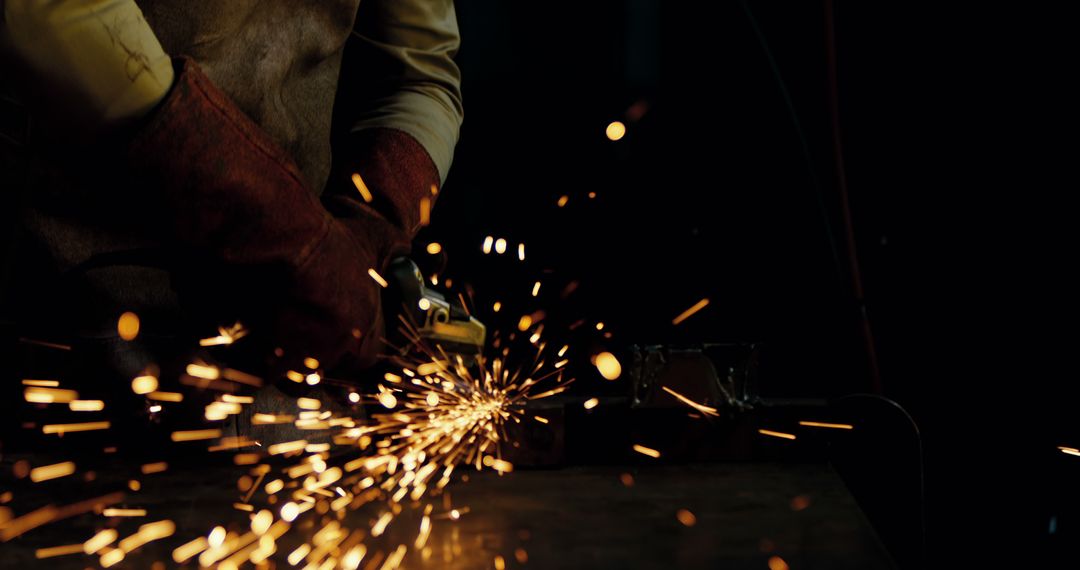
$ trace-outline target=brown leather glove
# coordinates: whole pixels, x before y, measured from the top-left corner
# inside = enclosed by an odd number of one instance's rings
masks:
[[[214,86],[191,59],[178,58],[176,84],[130,147],[129,160],[149,189],[162,193],[168,227],[164,233],[189,264],[177,273],[181,291],[195,309],[232,312],[263,338],[283,349],[289,363],[310,355],[329,366],[343,358],[369,365],[381,345],[380,287],[368,273],[370,268],[382,272],[390,258],[407,253],[419,221],[419,199],[433,198],[432,187],[439,182],[437,169],[420,144],[406,134],[392,129],[373,129],[355,134],[348,153],[376,199],[366,205],[344,171],[333,177],[321,204],[288,154]],[[233,316],[222,313],[209,315],[222,321]]]

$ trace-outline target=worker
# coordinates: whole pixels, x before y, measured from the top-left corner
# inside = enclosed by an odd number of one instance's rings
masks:
[[[259,343],[289,362],[312,356],[324,363],[370,364],[383,343],[379,276],[390,260],[407,252],[449,171],[462,119],[459,70],[454,61],[460,39],[452,0],[203,1],[173,0],[2,0],[4,20],[0,30],[0,73],[31,111],[25,149],[26,185],[5,192],[22,194],[19,236],[4,288],[4,309],[22,327],[130,348],[134,344],[117,338],[117,316],[128,310],[139,316],[144,338],[176,335],[239,319]],[[136,367],[152,357],[136,358]]]

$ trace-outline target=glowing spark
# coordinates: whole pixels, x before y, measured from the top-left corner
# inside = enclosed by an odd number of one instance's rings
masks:
[[[541,281],[536,281],[532,289],[532,295],[533,297],[537,297],[539,293],[541,286]]]
[[[482,247],[483,253],[487,254],[491,253],[494,240],[493,236],[487,236],[484,240]]]
[[[353,403],[359,403],[361,398],[359,393],[355,392],[350,392],[348,396],[349,401]]]
[[[359,173],[352,173],[351,179],[354,185],[366,203],[373,203],[373,195],[363,180]]]
[[[215,337],[204,338],[199,341],[200,346],[211,346],[230,345],[247,335],[248,331],[244,328],[242,324],[238,322],[231,327],[219,327],[218,330],[219,335]]]
[[[501,311],[502,306],[501,302],[496,302],[494,303],[493,308],[493,312],[497,313]]]
[[[76,465],[69,461],[56,464],[35,468],[30,471],[30,477],[33,482],[39,482],[62,477],[70,475],[74,473],[76,469]]]
[[[505,253],[507,249],[507,240],[503,238],[498,238],[495,243],[495,249],[496,253],[501,255]]]
[[[106,517],[139,517],[146,516],[147,513],[145,509],[134,509],[112,508],[102,510],[102,515]]]
[[[217,380],[220,376],[220,371],[215,366],[207,366],[193,363],[188,365],[185,370],[187,374],[193,377],[209,380]]]
[[[777,556],[771,556],[768,561],[768,566],[770,570],[789,570],[789,566],[781,557]]]
[[[432,202],[431,198],[425,197],[420,200],[419,206],[420,208],[419,225],[422,227],[427,227],[430,223],[430,218]]]
[[[397,404],[397,400],[395,396],[390,392],[381,392],[378,397],[379,402],[385,407],[389,409],[393,409]]]
[[[45,380],[27,379],[23,379],[22,384],[27,386],[42,387],[59,387],[60,384],[59,381],[53,380]]]
[[[384,563],[380,568],[380,570],[391,570],[399,567],[407,551],[407,547],[405,545],[401,545],[390,555],[389,555]]]
[[[257,535],[265,534],[269,529],[273,521],[273,516],[271,512],[267,510],[261,510],[252,518],[251,525],[252,531]]]
[[[496,555],[494,559],[494,566],[495,570],[505,570],[506,566],[504,558],[500,555]]]
[[[427,245],[426,250],[429,254],[434,255],[439,254],[442,250],[442,245],[436,242],[432,242]]]
[[[596,330],[600,331],[604,329],[605,324],[602,322],[597,322],[597,323],[595,326]]]
[[[596,192],[589,192],[588,194],[588,198],[591,199],[595,199],[597,195]]]
[[[182,564],[207,548],[210,545],[205,537],[199,537],[173,550],[172,557],[175,562]]]
[[[386,288],[389,286],[388,282],[373,268],[368,269],[368,273],[381,287]]]
[[[70,403],[78,398],[78,392],[71,390],[41,387],[29,387],[24,390],[24,397],[27,402],[36,403]]]
[[[257,413],[252,416],[252,423],[255,425],[264,425],[288,423],[294,422],[296,418],[292,415],[277,415],[261,413]]]
[[[676,317],[672,322],[673,325],[678,325],[704,308],[709,304],[709,298],[703,298],[703,299]]]
[[[700,404],[665,386],[662,389],[690,407],[706,415],[715,416],[719,416],[718,409]]]
[[[525,244],[523,243],[519,243],[518,250],[518,256],[520,261],[524,261],[525,259]]]
[[[112,566],[118,563],[124,559],[125,554],[123,550],[118,548],[106,552],[100,556],[99,563],[102,567],[107,568]]]
[[[144,474],[151,474],[163,472],[168,469],[168,462],[157,462],[153,463],[145,464],[141,466],[141,472]]]
[[[220,437],[222,433],[220,429],[204,429],[199,430],[175,431],[171,433],[171,437],[172,441],[177,442],[193,441],[211,439]]]
[[[241,404],[250,404],[254,403],[254,398],[251,396],[238,396],[230,394],[223,394],[221,397],[223,402]]]
[[[284,488],[284,481],[280,479],[276,479],[266,484],[264,488],[265,492],[270,495],[274,494],[280,491]]]
[[[305,382],[309,385],[313,386],[318,384],[321,380],[321,376],[316,373],[310,373],[305,378]]]
[[[531,327],[533,323],[533,318],[529,315],[525,315],[520,318],[518,325],[518,330],[522,332],[526,331]]]
[[[156,413],[161,411],[163,406],[156,404],[149,406],[148,411],[151,413]]]
[[[621,365],[617,358],[610,352],[602,352],[596,356],[594,364],[601,375],[607,380],[615,380],[620,377],[622,370]],[[561,355],[563,351],[560,351],[560,357]]]
[[[452,520],[459,520],[461,516],[460,510],[454,509],[452,510],[451,510],[449,515]]]
[[[438,394],[434,392],[430,392],[426,397],[426,402],[429,406],[433,408],[438,406],[440,401]]]
[[[680,523],[687,527],[692,527],[696,525],[697,520],[695,515],[690,511],[686,509],[679,509],[676,513],[676,517]]]
[[[539,416],[533,416],[534,420],[541,423],[545,424],[549,424],[549,420],[543,417]]]
[[[101,400],[74,400],[69,403],[70,410],[75,411],[81,411],[85,412],[92,411],[100,411],[104,409],[105,403]]]
[[[804,510],[810,506],[810,498],[804,495],[800,495],[792,498],[790,505],[792,510],[797,512]]]
[[[211,531],[208,536],[207,542],[209,547],[214,548],[220,547],[224,542],[227,535],[225,528],[220,526],[216,526]]]
[[[267,452],[271,455],[284,454],[303,450],[308,443],[306,440],[296,440],[298,441],[285,442],[272,445],[267,448]]]
[[[106,529],[99,532],[82,544],[82,551],[86,554],[94,554],[111,544],[118,538],[118,532],[114,529]]]
[[[158,379],[151,375],[138,376],[132,381],[131,386],[134,393],[142,395],[156,391],[158,387]]]
[[[584,402],[584,408],[587,410],[595,408],[599,403],[599,399],[594,397]]]
[[[1080,456],[1080,449],[1059,446],[1058,449],[1064,453],[1069,455]]]
[[[622,122],[614,121],[607,126],[605,133],[608,139],[612,141],[617,141],[622,139],[626,133],[626,127]]]
[[[795,435],[786,433],[763,429],[759,429],[758,432],[763,435],[779,438],[793,440],[797,439]]]
[[[35,557],[39,559],[49,558],[59,556],[73,554],[79,554],[83,553],[83,545],[81,544],[76,544],[44,548],[35,550]]]
[[[799,425],[810,427],[828,428],[835,429],[852,430],[854,425],[847,424],[827,423],[811,421],[799,421]]]
[[[297,383],[303,383],[305,380],[305,375],[296,371],[290,370],[286,372],[286,377],[290,380]]]
[[[146,397],[152,400],[158,401],[175,402],[179,402],[183,401],[183,395],[179,393],[169,392],[163,392],[157,391],[146,394]]]
[[[642,445],[634,444],[632,447],[633,450],[644,455],[655,458],[659,458],[661,456],[660,452],[654,449],[643,446]]]
[[[312,550],[309,544],[303,544],[288,555],[287,560],[291,565],[298,565],[307,555]]]
[[[61,434],[73,432],[90,431],[94,430],[109,429],[111,424],[107,421],[102,421],[98,422],[92,422],[65,424],[48,424],[43,426],[42,430],[44,434]]]
[[[321,407],[321,403],[318,399],[308,398],[297,398],[297,404],[300,409],[309,410],[319,410]]]
[[[634,477],[629,473],[622,473],[620,476],[620,481],[624,486],[629,487],[633,487],[635,482]]]
[[[371,536],[376,537],[381,536],[393,518],[393,514],[391,512],[383,513],[371,529]]]
[[[366,546],[362,544],[352,547],[342,558],[341,561],[342,568],[346,570],[356,570],[359,566],[367,552]]]
[[[124,312],[118,320],[117,328],[120,338],[126,341],[133,341],[137,336],[140,329],[140,322],[138,316],[131,312]]]

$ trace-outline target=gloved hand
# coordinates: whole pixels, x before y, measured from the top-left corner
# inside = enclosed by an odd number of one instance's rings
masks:
[[[7,41],[27,67],[52,87],[62,90],[66,101],[76,108],[68,110],[84,118],[93,126],[104,126],[143,116],[162,100],[172,86],[174,75],[171,61],[133,0],[5,0],[3,4]]]

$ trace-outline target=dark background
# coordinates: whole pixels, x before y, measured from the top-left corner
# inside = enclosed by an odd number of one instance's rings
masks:
[[[883,393],[908,409],[920,427],[925,447],[928,559],[941,568],[984,562],[1030,564],[1062,558],[1075,539],[1078,461],[1055,448],[1080,444],[1072,397],[1075,371],[1058,358],[1070,354],[1073,210],[1067,205],[1076,180],[1064,177],[1075,138],[1066,121],[1067,48],[1060,16],[1032,7],[999,12],[927,2],[788,3],[754,0],[707,3],[607,0],[554,5],[483,0],[459,0],[466,117],[457,157],[431,228],[421,237],[445,245],[445,277],[468,276],[478,306],[503,301],[505,326],[534,308],[527,296],[534,278],[543,278],[545,306],[559,306],[564,323],[603,321],[612,338],[592,334],[596,346],[733,340],[763,342],[762,391],[767,396],[837,396],[876,390],[852,278],[838,164],[842,157],[858,260]],[[528,263],[480,253],[486,235],[527,243]],[[889,480],[861,482],[860,502],[892,493]],[[678,328],[670,319],[705,296],[712,303]],[[613,119],[627,123],[627,136],[619,142],[607,141],[603,129]],[[829,21],[835,26],[836,84],[829,81]],[[571,280],[581,284],[565,301],[553,302]],[[888,512],[874,514],[876,527],[887,528]]]

